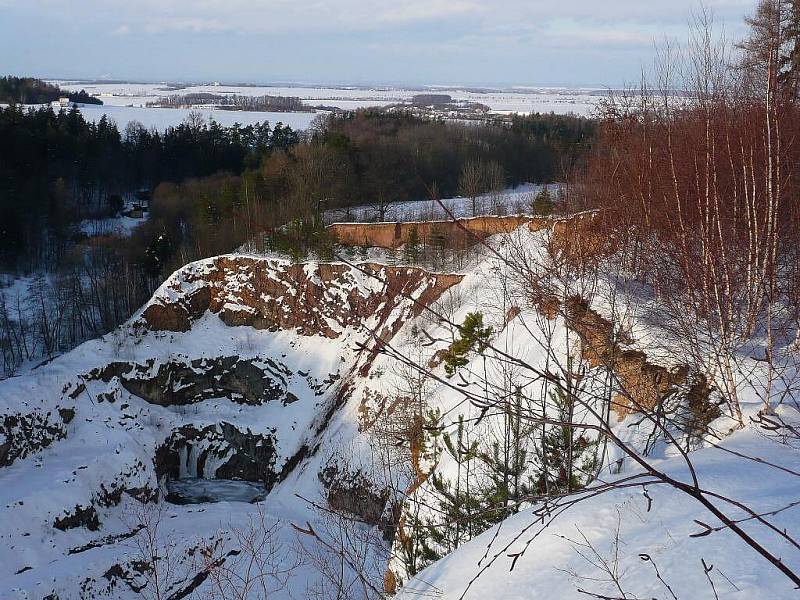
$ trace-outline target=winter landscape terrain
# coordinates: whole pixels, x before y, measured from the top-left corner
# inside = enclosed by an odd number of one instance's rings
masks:
[[[517,279],[505,259],[513,255],[545,266],[556,222],[523,221],[520,228],[493,235],[462,257],[462,268],[439,276],[416,266],[387,266],[348,260],[300,264],[241,253],[190,264],[173,275],[126,325],[25,375],[0,383],[4,420],[2,486],[3,598],[131,597],[160,584],[164,598],[225,585],[222,573],[252,573],[228,589],[269,589],[268,598],[297,598],[344,586],[355,598],[383,593],[385,580],[405,580],[402,544],[412,528],[408,514],[397,524],[403,490],[424,498],[434,523],[436,490],[424,480],[439,441],[404,466],[405,447],[385,442],[401,409],[396,391],[413,389],[418,378],[406,368],[409,358],[431,370],[418,389],[444,430],[486,412],[477,401],[470,407],[460,386],[485,373],[485,385],[507,388],[510,376],[525,396],[537,397],[548,384],[533,374],[567,362],[578,328],[570,314],[551,314]],[[482,598],[583,597],[585,589],[609,595],[619,586],[635,597],[684,597],[791,598],[796,590],[708,515],[701,504],[682,492],[646,480],[596,496],[594,489],[646,476],[631,458],[609,447],[596,482],[580,492],[587,499],[563,516],[557,499],[546,511],[534,503],[407,581],[401,597]],[[781,534],[796,527],[797,471],[800,467],[796,440],[755,417],[761,405],[758,384],[742,383],[744,431],[724,415],[707,424],[713,438],[681,441],[693,450],[687,457],[660,441],[646,451],[653,429],[635,415],[611,419],[610,429],[658,470],[687,483],[695,470],[699,483],[769,518],[776,531],[765,535],[736,505],[725,511],[758,533],[763,543],[792,569],[800,566],[798,554]],[[457,381],[448,379],[440,360],[453,324],[478,310],[493,329],[490,351],[468,358]],[[593,308],[608,317],[655,310],[649,303],[613,291],[603,278]],[[661,339],[651,350],[669,351],[671,342],[639,318],[629,321],[639,340]],[[601,364],[583,374],[582,389],[604,394],[609,368]],[[458,459],[440,448],[436,476],[462,481]],[[792,432],[800,423],[800,413],[790,404],[777,409],[776,418]],[[502,355],[524,356],[525,367],[509,370]],[[489,437],[504,417],[495,413],[482,426]],[[575,280],[559,293],[564,304],[583,283]],[[760,365],[743,356],[751,381],[758,381]],[[157,556],[158,573],[139,566]],[[580,418],[592,424],[591,411]]]
[[[679,2],[403,2],[202,3],[16,3],[0,1],[0,52],[17,71],[0,79],[0,600],[774,600],[800,598],[800,1],[717,2],[693,11],[687,38],[652,49],[652,36],[684,30],[690,7]],[[530,68],[544,81],[615,81],[609,88],[434,84],[430,81],[530,81]],[[286,80],[359,81],[422,81],[406,85],[288,83]],[[111,79],[147,71],[161,82]]]
[[[481,103],[487,106],[493,114],[527,114],[532,112],[589,115],[609,91],[605,90],[530,88],[523,89],[489,90],[452,89],[445,86],[423,89],[340,87],[272,86],[207,84],[203,85],[160,83],[112,83],[52,80],[67,92],[83,90],[103,100],[103,106],[86,105],[81,108],[87,118],[96,121],[104,114],[113,119],[122,130],[131,121],[136,120],[148,127],[164,128],[176,125],[183,121],[192,109],[154,108],[146,106],[159,98],[177,94],[191,94],[206,93],[251,96],[269,95],[287,97],[298,97],[308,106],[321,108],[319,113],[331,108],[350,110],[361,108],[381,107],[410,101],[417,93],[430,92],[449,94],[456,100]],[[222,125],[231,125],[236,122],[246,125],[266,120],[272,123],[280,121],[294,128],[305,129],[318,113],[279,113],[219,110],[196,107],[207,118],[212,117]]]

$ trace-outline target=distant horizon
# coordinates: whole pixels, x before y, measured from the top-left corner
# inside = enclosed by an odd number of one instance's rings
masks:
[[[387,80],[383,81],[321,81],[289,80],[247,81],[243,80],[201,79],[109,78],[75,77],[24,74],[20,73],[0,73],[0,76],[9,75],[20,77],[33,77],[43,81],[79,84],[83,83],[99,85],[128,84],[155,85],[210,86],[214,85],[248,87],[281,87],[345,89],[350,88],[362,89],[375,88],[400,89],[412,91],[416,89],[475,90],[485,89],[499,91],[518,91],[523,94],[525,90],[547,90],[592,91],[617,90],[624,89],[626,85],[610,85],[602,83],[555,84],[542,84],[501,82],[497,83],[481,82],[456,83],[438,82],[404,82]]]
[[[0,0],[0,54],[7,72],[50,78],[132,81],[315,82],[320,85],[359,85],[497,87],[619,88],[639,80],[641,71],[653,64],[657,46],[667,41],[675,47],[685,46],[690,20],[705,6],[714,16],[715,29],[735,41],[745,31],[744,17],[754,10],[755,0],[677,0],[666,1],[614,0],[602,4],[592,0],[495,0],[405,0],[401,3],[377,3],[366,0],[343,0],[337,3],[260,0],[229,0],[224,4],[183,0],[138,0],[134,2],[86,0],[78,5],[67,0]]]

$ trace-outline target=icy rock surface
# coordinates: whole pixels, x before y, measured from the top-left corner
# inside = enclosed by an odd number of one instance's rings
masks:
[[[266,492],[263,486],[251,482],[219,479],[183,478],[167,482],[168,495],[165,500],[177,504],[198,504],[210,502],[252,502],[264,499]]]

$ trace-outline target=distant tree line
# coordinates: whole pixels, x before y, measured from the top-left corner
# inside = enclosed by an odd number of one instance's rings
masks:
[[[464,167],[470,164],[485,165],[484,171],[501,170],[500,175],[482,177],[476,192],[489,191],[498,186],[512,186],[525,182],[544,183],[565,180],[591,143],[595,127],[592,120],[568,115],[532,115],[515,117],[511,124],[497,123],[467,125],[439,120],[428,120],[401,113],[387,113],[377,110],[363,110],[329,117],[316,130],[311,141],[337,168],[328,175],[331,182],[325,199],[328,206],[346,206],[350,204],[370,204],[428,198],[434,186],[442,198],[462,194]]]
[[[122,134],[104,115],[97,123],[85,120],[78,109],[55,112],[48,107],[32,111],[17,105],[0,110],[0,219],[2,235],[0,242],[0,263],[4,268],[29,270],[57,265],[74,234],[74,224],[83,219],[109,215],[119,209],[121,195],[142,188],[151,188],[163,181],[179,181],[191,177],[201,177],[222,171],[239,173],[249,164],[258,165],[261,156],[274,148],[287,149],[298,141],[298,133],[278,123],[273,129],[266,123],[247,126],[222,127],[216,121],[206,124],[196,114],[180,125],[161,132],[147,129],[138,122],[131,122]]]
[[[215,122],[207,123],[194,112],[184,123],[161,133],[131,122],[121,134],[114,123],[103,117],[97,124],[84,119],[79,110],[53,112],[49,107],[33,111],[16,106],[0,110],[0,256],[4,279],[27,276],[23,283],[0,292],[0,349],[3,372],[12,374],[20,365],[67,350],[90,337],[110,331],[143,304],[161,282],[166,264],[176,260],[180,251],[188,262],[190,254],[183,251],[194,234],[193,223],[208,223],[209,240],[200,251],[220,247],[228,221],[216,217],[215,206],[228,197],[225,191],[241,172],[260,164],[263,154],[287,151],[300,140],[297,132],[280,124],[222,127]],[[121,239],[102,231],[89,238],[80,229],[83,218],[111,216],[122,208],[124,197],[141,188],[151,189],[161,182],[180,182],[193,177],[200,183],[185,190],[192,195],[192,212],[172,211],[165,198],[154,211],[161,216],[147,221],[129,238]],[[229,174],[215,176],[225,185],[216,188],[210,175],[220,172]],[[170,223],[186,228],[187,232],[166,229]]]
[[[272,132],[268,151],[246,161],[243,169],[183,180],[167,179],[154,189],[151,216],[147,224],[136,232],[138,248],[148,247],[158,235],[157,260],[149,262],[150,276],[159,280],[187,262],[230,251],[246,243],[263,244],[299,257],[312,248],[323,254],[331,248],[323,227],[322,213],[327,209],[369,204],[375,207],[377,219],[385,216],[385,208],[395,201],[429,198],[431,194],[472,196],[524,182],[549,182],[564,179],[591,143],[595,125],[588,119],[567,116],[539,115],[518,118],[509,126],[476,126],[422,120],[409,116],[365,110],[345,116],[333,116],[317,120],[298,144],[283,143],[279,127]]]
[[[452,96],[445,94],[418,94],[413,96],[411,103],[416,106],[444,105],[451,104],[453,100]]]
[[[224,110],[236,110],[260,112],[313,112],[313,108],[305,105],[299,97],[291,97],[267,95],[255,96],[232,94],[223,95],[204,92],[179,95],[164,96],[155,101],[148,103],[148,106],[171,108],[188,108],[202,104],[213,105]]]
[[[83,90],[79,92],[68,92],[55,85],[34,78],[6,76],[0,78],[0,103],[13,104],[46,104],[57,100],[62,97],[67,97],[72,103],[101,105],[104,103],[99,99],[90,95]]]

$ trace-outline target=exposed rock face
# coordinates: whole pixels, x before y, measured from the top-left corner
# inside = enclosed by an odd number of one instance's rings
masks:
[[[644,352],[623,348],[633,340],[616,337],[613,324],[588,306],[587,302],[578,297],[574,297],[567,300],[566,313],[567,323],[583,340],[583,357],[592,367],[603,366],[611,369],[619,381],[622,393],[617,394],[613,402],[613,407],[619,416],[623,417],[630,413],[637,412],[642,408],[651,409],[657,406],[664,396],[686,382],[689,368],[678,368],[671,371],[665,367],[651,363]]]
[[[11,414],[3,416],[0,422],[0,467],[11,465],[14,461],[40,451],[48,447],[55,441],[64,439],[67,434],[65,426],[74,416],[74,409],[61,409],[57,417],[50,413],[33,412],[28,414]]]
[[[707,417],[718,413],[709,404],[710,389],[705,383],[705,377],[698,373],[690,373],[689,366],[679,366],[671,369],[651,362],[644,352],[628,348],[635,341],[618,333],[613,323],[591,308],[588,302],[579,296],[568,298],[564,302],[544,285],[532,281],[528,296],[542,315],[551,320],[561,315],[565,318],[566,325],[578,335],[582,341],[581,356],[591,367],[605,367],[613,372],[619,383],[619,391],[612,401],[612,407],[620,418],[644,409],[652,410],[669,394],[680,390],[685,392],[690,379],[702,382],[692,384],[688,391],[691,412],[706,422],[713,420]],[[570,229],[563,229],[561,235],[567,235]]]
[[[604,216],[597,212],[593,211],[576,214],[555,220],[552,224],[552,236],[550,243],[552,252],[571,265],[578,265],[596,261],[611,254],[618,247],[609,234],[611,228],[603,226]],[[532,222],[529,226],[533,232],[542,229]]]
[[[200,429],[189,425],[174,431],[156,453],[155,462],[156,473],[159,477],[166,476],[173,478],[184,476],[196,476],[209,478],[232,479],[263,483],[268,492],[280,477],[280,471],[276,470],[275,436],[268,434],[264,435],[240,430],[229,423],[224,422]]]
[[[36,485],[21,486],[19,498],[6,493],[4,504],[14,508],[0,534],[25,536],[32,515],[49,535],[35,559],[12,560],[13,570],[41,578],[64,556],[87,553],[87,567],[80,580],[67,582],[72,595],[80,584],[86,597],[123,597],[140,591],[146,566],[131,566],[129,549],[121,542],[136,535],[136,530],[118,532],[118,517],[134,499],[144,504],[163,501],[163,478],[198,477],[248,481],[283,501],[293,491],[275,485],[294,473],[304,485],[319,475],[315,457],[332,443],[340,412],[347,409],[362,377],[368,375],[381,341],[389,341],[401,327],[463,278],[459,275],[434,275],[420,269],[364,264],[357,267],[324,264],[292,265],[285,261],[232,256],[205,260],[180,270],[163,286],[138,317],[118,332],[131,337],[131,352],[122,353],[119,339],[100,339],[49,366],[35,386],[37,397],[15,402],[26,393],[23,385],[7,382],[3,401],[15,408],[0,414],[0,466],[16,463],[7,475],[17,477],[16,468],[37,469],[40,461],[22,459],[47,447],[53,492],[67,497],[53,511],[51,502],[42,502]],[[388,540],[392,539],[400,505],[391,492],[361,476],[344,473],[323,488],[330,505],[375,527]],[[200,509],[180,513],[182,542],[191,535],[209,536],[221,525],[202,518]],[[219,321],[230,327],[243,326],[282,333],[274,336],[259,332],[247,350],[241,344],[248,330],[226,331]],[[231,511],[233,525],[242,525],[241,512]],[[191,410],[163,410],[158,407],[192,405]],[[193,582],[173,594],[191,594]],[[161,332],[191,331],[190,335],[167,335]],[[61,569],[58,576],[68,580],[73,574]],[[7,523],[15,520],[26,523],[21,527]]]
[[[366,319],[374,319],[381,325],[380,336],[392,336],[406,319],[417,315],[447,289],[461,281],[461,275],[435,275],[416,268],[363,264],[356,268],[339,264],[290,264],[283,261],[236,256],[222,256],[187,267],[176,273],[142,313],[141,324],[154,331],[188,331],[192,322],[208,311],[217,314],[224,323],[230,326],[248,326],[263,330],[292,330],[304,336],[321,335],[332,339],[338,337],[345,327],[359,328]],[[403,314],[393,314],[402,302],[408,307]],[[407,302],[409,296],[416,298],[416,303]]]
[[[106,508],[119,505],[122,500],[122,495],[126,494],[142,503],[156,502],[160,496],[155,479],[149,481],[149,470],[146,464],[140,460],[136,460],[133,464],[115,474],[110,481],[100,483],[97,490],[92,496],[92,505]],[[140,485],[131,485],[135,481],[139,481]]]
[[[387,506],[390,496],[389,489],[377,489],[372,481],[360,471],[352,473],[334,463],[329,463],[319,474],[319,478],[326,490],[328,506],[334,511],[343,512],[354,516],[365,523],[379,528],[387,541],[393,541],[397,518],[400,511],[391,510],[387,512]]]
[[[56,519],[53,525],[54,527],[63,531],[79,527],[84,527],[92,531],[97,531],[100,527],[100,521],[94,506],[85,507],[81,506],[76,506],[74,511]]]
[[[551,226],[553,221],[547,218],[517,215],[513,216],[483,216],[459,219],[455,222],[451,220],[418,222],[352,223],[336,223],[328,226],[327,230],[335,236],[338,242],[345,245],[378,247],[392,249],[398,248],[410,240],[414,231],[420,243],[427,244],[442,244],[448,247],[467,247],[491,235],[502,233],[510,233],[522,225],[528,224],[532,227],[537,226],[541,228]]]
[[[241,359],[236,356],[181,361],[176,359],[157,365],[151,360],[144,364],[114,362],[101,369],[96,369],[89,373],[87,379],[101,380],[107,383],[116,377],[127,391],[151,403],[163,406],[192,404],[212,398],[226,398],[241,404],[260,405],[270,401],[280,400],[287,404],[296,400],[295,396],[287,391],[287,382],[292,373],[288,368],[268,358],[258,359]]]
[[[567,261],[575,263],[582,260],[595,259],[606,255],[612,251],[614,246],[607,233],[607,229],[600,226],[602,220],[596,212],[587,212],[563,217],[549,217],[518,215],[512,216],[483,216],[453,220],[421,222],[347,223],[335,223],[327,227],[340,244],[354,246],[368,246],[395,249],[409,242],[414,234],[421,244],[432,245],[438,244],[451,248],[467,248],[492,235],[511,232],[526,224],[531,232],[552,229],[551,243],[554,250]]]

